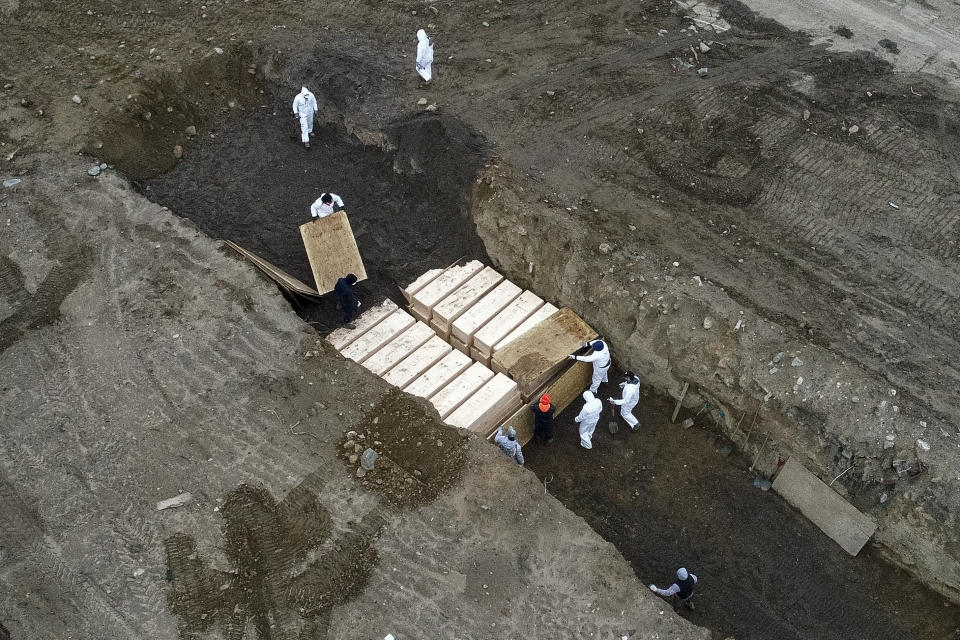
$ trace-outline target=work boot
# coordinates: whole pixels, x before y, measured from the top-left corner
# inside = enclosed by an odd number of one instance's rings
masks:
[[[306,150],[310,150],[311,147],[309,142],[305,142],[303,143]]]
[[[356,329],[356,325],[354,323],[350,322],[345,325],[348,329],[352,330]]]

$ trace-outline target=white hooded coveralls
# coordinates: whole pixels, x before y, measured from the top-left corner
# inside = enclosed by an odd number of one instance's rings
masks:
[[[582,396],[585,401],[584,405],[580,412],[575,419],[575,422],[579,424],[579,430],[581,445],[587,449],[592,449],[592,437],[602,412],[603,408],[602,402],[594,397],[593,393],[589,391],[585,391]]]
[[[344,203],[338,195],[330,192],[321,195],[311,206],[311,216],[314,218],[322,218],[331,215],[334,211],[334,204],[342,208],[344,207]],[[330,195],[332,199],[332,204],[326,204],[322,202],[323,195]]]
[[[504,454],[514,459],[520,465],[524,465],[524,459],[521,445],[516,440],[511,438],[504,434],[501,425],[497,431],[494,440]]]
[[[634,430],[640,421],[633,415],[632,411],[638,403],[639,399],[639,379],[635,378],[628,382],[621,383],[622,391],[622,397],[618,400],[611,397],[609,400],[614,404],[620,406],[620,414],[630,427]]]
[[[605,342],[601,341],[593,341],[603,343],[604,346],[602,350],[595,350],[586,355],[580,356],[575,356],[575,360],[593,363],[593,373],[590,388],[591,393],[596,393],[601,383],[608,381],[608,372],[611,364],[609,348]]]
[[[314,115],[317,109],[317,103],[314,94],[305,87],[302,87],[301,92],[294,98],[292,107],[294,115],[299,119],[301,130],[301,140],[304,144],[309,142],[309,137],[313,130]]]
[[[428,82],[432,80],[432,64],[434,57],[434,49],[432,43],[423,29],[417,30],[418,43],[416,61],[416,70],[423,79]]]

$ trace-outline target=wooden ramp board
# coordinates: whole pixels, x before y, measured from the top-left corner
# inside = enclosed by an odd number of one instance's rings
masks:
[[[856,556],[873,534],[877,527],[874,521],[847,502],[794,458],[790,458],[783,467],[772,485],[773,489],[851,555]]]
[[[410,354],[387,372],[383,377],[386,382],[402,389],[430,368],[451,351],[452,347],[441,338],[434,334],[429,340]]]
[[[430,320],[433,307],[474,275],[482,270],[484,266],[481,262],[474,260],[463,265],[450,267],[420,290],[413,296],[411,306],[418,316],[426,321]]]
[[[450,324],[458,318],[489,292],[504,281],[504,277],[489,266],[480,271],[434,306],[431,315],[431,326],[436,330],[438,334],[445,337],[450,334]]]
[[[399,334],[363,362],[363,366],[378,376],[382,376],[403,359],[430,339],[435,336],[434,332],[425,324],[418,322]]]
[[[493,441],[497,426],[502,426],[505,432],[509,426],[513,426],[517,434],[517,440],[523,447],[533,439],[534,431],[534,418],[529,403],[524,403],[521,407],[505,420],[502,420],[500,425],[496,425],[493,429],[487,436],[488,440]]]
[[[316,283],[318,292],[323,295],[333,290],[337,280],[351,272],[361,281],[367,277],[346,212],[340,211],[327,216],[310,221],[300,226],[301,235]]]
[[[398,306],[388,298],[381,304],[365,311],[354,321],[355,329],[350,329],[343,327],[331,332],[326,339],[333,347],[342,352],[346,347],[390,314],[398,310]]]
[[[484,384],[494,377],[494,373],[486,367],[479,363],[474,363],[465,371],[454,378],[442,389],[429,399],[440,415],[444,419],[455,410]]]
[[[542,299],[531,291],[525,291],[493,317],[481,328],[474,334],[473,346],[488,358],[492,355],[494,346],[522,323],[541,307],[545,303]]]
[[[492,318],[522,293],[522,289],[508,280],[504,280],[493,289],[460,315],[453,323],[451,327],[451,334],[468,346],[472,345],[474,334]]]
[[[425,286],[431,282],[444,272],[444,269],[436,268],[438,269],[432,269],[424,273],[408,286],[402,290],[402,292],[408,304],[412,303],[413,295],[419,291]]]
[[[506,412],[513,413],[522,404],[516,383],[502,374],[497,374],[474,393],[446,418],[445,422],[449,425],[473,431],[485,436],[496,426],[496,420]]]
[[[345,356],[361,364],[368,358],[378,351],[398,334],[414,324],[414,318],[402,310],[398,310],[382,320],[340,352]]]
[[[469,357],[457,350],[451,350],[450,352],[411,383],[404,389],[407,393],[429,399],[454,378],[467,369],[472,363]]]
[[[550,317],[559,309],[550,303],[546,303],[506,336],[493,346],[493,352],[498,351],[514,340]]]
[[[318,299],[321,297],[320,293],[308,285],[288,274],[271,263],[261,258],[255,254],[243,248],[229,240],[224,240],[224,243],[244,257],[284,289],[293,293],[301,295],[306,297]]]
[[[517,382],[524,397],[529,397],[545,385],[566,364],[568,355],[579,349],[581,342],[597,337],[596,332],[568,308],[563,308],[494,354],[491,363],[493,370],[506,374]]]

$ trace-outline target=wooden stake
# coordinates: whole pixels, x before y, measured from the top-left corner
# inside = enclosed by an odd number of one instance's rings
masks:
[[[675,423],[681,406],[689,387],[689,382],[684,382],[681,392],[671,419],[671,423]]]

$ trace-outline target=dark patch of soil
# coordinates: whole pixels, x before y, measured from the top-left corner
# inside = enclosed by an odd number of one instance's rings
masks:
[[[590,452],[580,447],[574,418],[581,403],[575,403],[558,418],[555,441],[548,445],[529,444],[524,450],[527,466],[548,483],[547,489],[619,549],[645,584],[669,585],[676,569],[684,565],[700,579],[695,598],[696,610],[682,613],[693,623],[713,629],[719,637],[733,636],[753,640],[846,640],[853,637],[881,640],[935,640],[960,637],[960,610],[886,562],[870,547],[853,559],[775,494],[753,488],[754,474],[745,470],[750,462],[736,454],[723,461],[723,442],[699,428],[683,429],[678,424],[694,413],[681,412],[675,425],[669,423],[673,402],[646,391],[635,414],[644,426],[632,434],[618,417],[621,431],[615,435],[608,434],[609,409],[601,416]],[[606,384],[597,397],[617,394],[616,384]],[[706,412],[696,417],[698,427],[708,423]]]
[[[831,31],[836,34],[847,39],[853,38],[854,32],[850,28],[843,24],[835,26],[831,26]]]
[[[897,43],[889,39],[884,38],[878,41],[878,45],[889,52],[895,54],[899,54],[900,50]]]
[[[316,124],[311,151],[305,150],[299,142],[297,122],[289,113],[289,100],[283,96],[265,102],[244,117],[238,115],[222,121],[214,137],[200,136],[173,170],[137,185],[148,198],[193,221],[203,232],[215,238],[230,239],[312,286],[313,280],[298,226],[310,220],[309,206],[326,190],[342,196],[369,278],[357,286],[358,296],[367,308],[389,297],[401,303],[400,289],[429,268],[445,267],[461,258],[489,260],[469,216],[469,193],[478,170],[487,155],[484,138],[456,119],[438,114],[412,115],[396,122],[385,130],[381,144],[366,144],[337,124]],[[343,320],[332,295],[319,304],[303,304],[297,311],[321,331],[335,329]]]
[[[468,436],[463,432],[440,422],[423,401],[394,389],[387,394],[341,442],[340,450],[352,473],[361,467],[359,461],[363,451],[369,447],[379,454],[374,470],[359,475],[364,486],[383,495],[396,506],[416,506],[430,502],[460,480],[466,457],[465,442]]]

